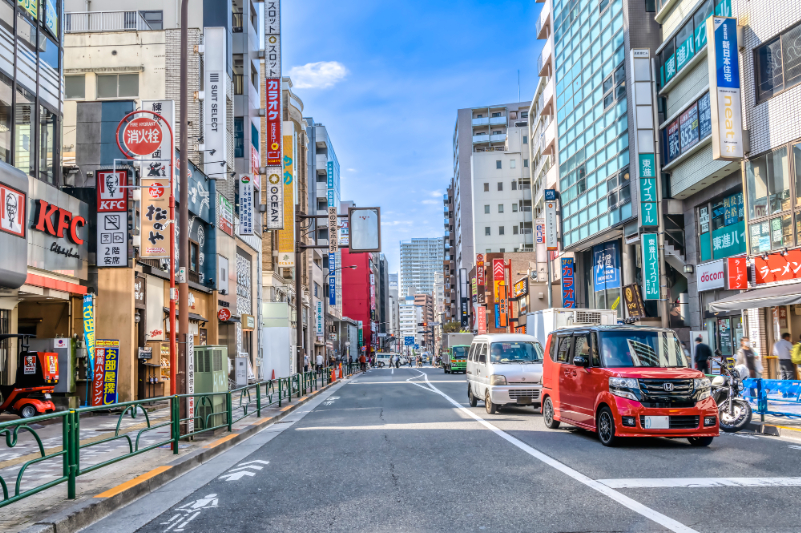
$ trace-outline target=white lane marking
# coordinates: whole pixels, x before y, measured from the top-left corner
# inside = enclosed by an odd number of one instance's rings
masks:
[[[630,498],[603,484],[586,476],[555,459],[537,450],[499,429],[460,404],[428,382],[427,374],[420,372],[425,376],[428,387],[433,391],[439,394],[460,410],[506,441],[535,458],[557,470],[610,498],[631,510],[674,532],[687,533],[697,533],[695,530]],[[426,387],[420,384],[410,382],[425,389]]]
[[[227,481],[237,481],[245,476],[254,477],[255,475],[254,473],[247,471],[236,471],[238,472],[227,473],[222,475],[217,479],[224,479]]]
[[[218,499],[216,494],[209,494],[202,498],[188,503],[175,509],[178,514],[172,516],[165,522],[160,525],[170,525],[163,531],[168,532],[177,525],[175,531],[183,531],[190,522],[199,515],[203,509],[218,508]]]
[[[801,446],[795,445],[789,445],[788,447],[791,449],[801,450]]]
[[[657,478],[601,479],[596,481],[612,488],[672,488],[676,487],[683,488],[728,487],[788,487],[801,486],[801,477],[785,477],[783,478]]]
[[[394,374],[394,368],[391,369],[391,374]]]

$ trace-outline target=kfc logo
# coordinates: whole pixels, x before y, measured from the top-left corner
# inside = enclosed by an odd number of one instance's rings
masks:
[[[127,179],[127,171],[121,170],[119,171],[97,171],[98,200],[97,209],[98,212],[116,212],[127,211],[127,195],[126,191]]]
[[[25,215],[26,201],[25,194],[0,184],[0,230],[25,238]]]
[[[86,225],[86,221],[83,217],[74,215],[70,212],[55,205],[50,204],[44,200],[37,200],[37,210],[36,223],[33,228],[58,238],[64,238],[66,231],[70,241],[77,245],[82,245],[85,241],[78,235],[78,228]]]

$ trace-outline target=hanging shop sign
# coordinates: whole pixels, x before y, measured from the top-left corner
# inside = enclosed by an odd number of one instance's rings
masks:
[[[493,259],[493,280],[496,281],[500,280],[504,280],[504,263],[503,259]]]
[[[337,208],[329,204],[328,211],[328,241],[329,263],[329,305],[336,306],[336,253],[338,249],[337,233],[338,225],[338,221]]]
[[[726,288],[732,290],[744,290],[748,289],[748,268],[747,259],[744,257],[726,258],[727,265]]]
[[[169,179],[141,178],[142,190],[141,199],[141,232],[142,238],[140,248],[140,256],[144,258],[170,258],[169,243],[169,200],[170,194]]]
[[[697,287],[699,292],[724,288],[725,284],[725,269],[726,263],[723,259],[702,264],[697,266]]]
[[[120,344],[118,340],[96,340],[95,347],[94,370],[93,375],[91,401],[92,406],[110,405],[116,403],[118,398],[118,368]]]
[[[599,291],[607,289],[615,289],[620,287],[620,270],[618,241],[612,241],[606,243],[600,244],[593,247],[593,269],[594,291]]]
[[[188,396],[186,397],[187,423],[187,433],[191,433],[194,431],[195,399],[193,395],[195,391],[194,375],[195,371],[194,362],[195,358],[194,339],[194,334],[190,332],[186,337],[186,366],[187,372],[186,385],[186,389]]]
[[[283,224],[283,229],[279,231],[278,238],[278,266],[281,268],[290,268],[295,266],[295,259],[294,192],[294,179],[295,175],[294,160],[295,155],[294,148],[294,135],[285,135],[283,149],[284,153],[283,158],[284,167],[283,172],[283,213],[284,217]]]
[[[623,296],[629,318],[639,319],[647,317],[646,316],[640,290],[639,285],[634,284],[628,285],[623,288]]]
[[[648,154],[639,154],[639,173],[641,217],[641,225],[647,227],[658,226],[658,216],[657,205],[658,199],[656,181],[656,171],[655,156],[652,152]]]
[[[350,234],[350,242],[349,247],[351,253],[362,252],[381,252],[381,238],[380,207],[351,207],[348,211],[348,215]]]
[[[316,335],[321,338],[324,334],[324,319],[323,302],[320,300],[317,301],[316,316]]]
[[[801,279],[801,249],[794,249],[787,252],[785,256],[780,253],[768,254],[766,259],[758,255],[753,258],[755,269],[755,280],[757,285],[782,281],[786,281],[796,279]]]
[[[545,243],[548,251],[558,250],[557,223],[557,204],[556,200],[545,201]],[[547,193],[550,190],[546,190]]]
[[[0,161],[0,250],[4,251],[3,260],[0,265],[0,287],[15,289],[21,287],[27,279],[27,244],[26,233],[28,206],[27,200],[28,186],[28,178],[22,171]]]
[[[224,322],[228,321],[231,317],[231,313],[229,309],[225,308],[222,308],[218,311],[217,316],[219,321]]]
[[[281,178],[281,171],[280,167],[270,167],[267,172],[266,188],[267,202],[266,230],[279,230],[283,228],[284,218],[284,187]]]
[[[515,299],[528,294],[528,277],[524,277],[514,284],[513,291],[513,296]]]
[[[234,228],[234,212],[233,207],[229,200],[221,194],[218,194],[218,228],[230,236],[233,236]]]
[[[545,219],[541,218],[537,218],[535,222],[536,226],[536,244],[545,244]]]
[[[0,184],[0,231],[19,237],[25,238],[26,218],[26,196],[24,192],[16,190],[10,187]]]
[[[203,115],[204,165],[210,165],[226,160],[225,156],[227,152],[226,137],[226,89],[227,85],[226,62],[226,53],[227,33],[225,27],[205,27],[204,32],[204,96]],[[223,180],[227,179],[227,173],[222,172],[209,177]]]
[[[571,258],[561,258],[562,295],[563,303],[562,307],[567,308],[576,308],[575,289],[575,279],[574,260]]]
[[[476,322],[477,330],[479,335],[486,333],[486,308],[480,305],[475,308],[476,314]]]
[[[658,241],[656,234],[642,234],[642,268],[644,292],[643,296],[644,300],[659,300],[661,293],[659,283],[660,276],[659,269]]]
[[[339,247],[349,247],[349,224],[347,218],[339,218],[338,222],[339,230]]]
[[[87,352],[88,357],[87,372],[87,379],[91,380],[93,376],[95,353],[95,322],[94,317],[93,294],[87,294],[83,296],[83,320],[84,342]]]
[[[254,192],[252,180],[250,176],[245,175],[240,178],[239,183],[239,235],[253,235],[254,231],[254,220],[255,216],[254,212],[253,195]]]
[[[97,267],[128,267],[128,174],[127,170],[98,170],[96,173],[97,193]]]
[[[477,294],[476,303],[480,305],[485,304],[485,296],[486,276],[484,256],[483,254],[476,254],[476,274]]]
[[[710,87],[713,159],[732,161],[742,160],[744,152],[742,128],[741,91],[738,46],[736,33],[737,23],[736,18],[713,16],[706,20],[707,35],[712,37],[708,47],[708,63]]]
[[[279,78],[266,78],[266,120],[267,166],[280,168],[282,158],[281,141],[281,82]]]

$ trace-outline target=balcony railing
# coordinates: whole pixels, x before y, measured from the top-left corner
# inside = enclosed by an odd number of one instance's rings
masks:
[[[69,12],[65,13],[65,33],[99,32],[122,31],[142,31],[153,30],[139,13],[138,11],[94,11],[90,12]]]

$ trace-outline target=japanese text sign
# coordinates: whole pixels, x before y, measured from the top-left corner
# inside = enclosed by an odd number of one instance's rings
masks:
[[[737,22],[735,18],[714,16],[707,19],[707,34],[711,40],[708,47],[708,62],[712,119],[712,135],[713,159],[735,161],[743,158],[744,150],[742,131],[741,91],[739,65],[738,45],[736,33]]]
[[[784,256],[780,253],[769,254],[766,260],[760,256],[755,256],[753,260],[755,265],[755,280],[757,285],[762,284],[795,279],[801,279],[801,249],[789,250]]]
[[[254,194],[253,184],[250,176],[244,176],[239,179],[239,220],[240,221],[239,230],[239,235],[253,235],[254,231],[254,219],[255,219],[253,198]]]
[[[656,234],[642,234],[642,267],[644,291],[644,300],[656,300],[660,299],[659,270],[659,264],[658,241]]]
[[[108,405],[117,403],[118,393],[117,389],[118,381],[119,345],[119,340],[96,340],[95,345],[95,355],[91,405],[95,406]]]
[[[169,258],[169,233],[170,229],[169,212],[169,200],[170,192],[169,181],[144,177],[141,181],[142,186],[141,227],[142,240],[140,250],[141,258]]]
[[[574,260],[571,258],[561,258],[561,265],[562,290],[563,308],[576,308],[575,287],[575,281]]]
[[[727,288],[731,290],[744,290],[748,288],[748,283],[747,262],[745,257],[727,258],[727,266],[728,270],[727,275]]]
[[[152,118],[146,117],[138,117],[125,124],[122,133],[122,142],[126,149],[131,153],[138,156],[149,156],[161,147],[163,135],[162,125]]]

